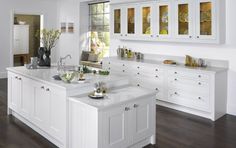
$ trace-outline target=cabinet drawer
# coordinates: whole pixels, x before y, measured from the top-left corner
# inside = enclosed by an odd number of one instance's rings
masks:
[[[169,77],[168,80],[168,87],[171,88],[178,88],[184,90],[190,90],[194,92],[194,91],[199,92],[205,93],[209,93],[210,89],[210,84],[205,81],[200,81],[202,80],[197,81],[188,79],[173,77]]]
[[[203,111],[209,112],[209,96],[201,94],[192,94],[194,93],[189,94],[181,90],[171,89],[172,90],[168,90],[168,101],[172,103],[174,103],[179,105],[183,105],[183,106],[192,108]]]
[[[186,79],[200,80],[203,81],[209,81],[209,75],[196,72],[192,73],[194,72],[189,72],[177,70],[168,70],[168,74],[169,76],[182,77]]]
[[[162,73],[163,71],[163,69],[153,65],[144,64],[146,65],[140,64],[138,64],[134,66],[131,68],[138,70],[139,72],[153,74],[158,73]]]
[[[145,81],[151,82],[154,81],[163,81],[164,79],[164,75],[163,74],[155,73],[157,74],[154,73],[150,74],[152,73],[137,72],[133,74],[135,77],[142,80],[143,79]]]

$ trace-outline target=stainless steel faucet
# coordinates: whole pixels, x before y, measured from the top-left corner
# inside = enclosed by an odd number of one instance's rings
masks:
[[[63,60],[67,59],[69,57],[71,60],[72,58],[73,57],[69,54],[64,57],[60,57],[58,62],[57,63],[57,70],[59,73],[62,69],[64,72],[64,67],[65,63],[63,63]]]

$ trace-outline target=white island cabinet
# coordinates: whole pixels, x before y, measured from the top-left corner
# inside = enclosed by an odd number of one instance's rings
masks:
[[[128,148],[136,147],[141,148],[146,145],[150,143],[155,144],[155,112],[155,92],[143,88],[131,86],[126,87],[122,88],[109,91],[109,92],[105,98],[101,100],[93,100],[86,96],[81,96],[71,97],[69,103],[69,130],[70,148]]]
[[[29,70],[24,67],[17,67],[13,68],[8,68],[8,114],[11,114],[23,122],[57,146],[61,148],[68,148],[69,143],[68,142],[68,114],[67,109],[68,102],[67,97],[87,93],[93,90],[94,83],[98,81],[102,81],[106,83],[109,88],[124,86],[129,84],[129,81],[125,77],[113,76],[102,76],[89,74],[84,76],[88,79],[87,83],[81,84],[77,83],[67,84],[61,81],[57,81],[52,78],[56,73],[56,68],[43,69]]]

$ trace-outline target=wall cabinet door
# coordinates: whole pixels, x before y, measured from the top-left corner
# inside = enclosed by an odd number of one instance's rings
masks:
[[[119,148],[126,147],[129,143],[129,129],[130,127],[128,126],[129,122],[128,123],[129,117],[128,119],[129,113],[129,109],[124,106],[120,106],[122,107],[118,107],[114,108],[111,110],[104,112],[103,117],[103,134],[104,132],[103,139],[103,148]]]
[[[217,33],[216,26],[216,1],[214,0],[197,0],[196,4],[197,8],[196,15],[196,31],[197,39],[216,39],[216,31]]]
[[[157,37],[161,39],[162,38],[170,38],[172,33],[172,9],[171,5],[172,6],[170,2],[158,2],[157,7],[157,12],[156,17],[157,15],[157,22],[156,20],[157,24]]]
[[[156,131],[153,130],[155,130],[153,125],[154,125],[155,116],[154,112],[155,107],[152,106],[156,104],[150,99],[143,99],[143,100],[136,102],[138,103],[133,104],[134,111],[133,118],[132,127],[133,131],[132,132],[133,139],[133,143],[139,142],[141,140],[148,137],[149,135],[150,137],[152,133]]]
[[[140,22],[139,34],[143,37],[145,37],[145,39],[149,38],[153,38],[154,36],[154,32],[153,28],[154,28],[153,26],[155,21],[154,18],[153,13],[154,15],[153,11],[154,13],[153,4],[155,3],[144,3],[146,4],[141,4],[139,8],[140,15],[138,20],[138,22]]]
[[[124,22],[123,22],[125,18],[124,17],[124,10],[123,6],[119,6],[121,5],[117,6],[113,6],[111,9],[111,33],[112,37],[119,37],[119,38],[123,37],[124,33]]]
[[[193,29],[194,28],[193,25],[194,24],[193,20],[193,1],[191,0],[176,0],[174,4],[175,6],[175,34],[176,38],[185,38],[192,39],[194,34]]]
[[[13,53],[16,54],[28,54],[29,52],[29,25],[14,25],[14,46]]]
[[[125,37],[132,37],[132,38],[136,37],[137,33],[137,27],[138,29],[137,20],[137,5],[135,4],[131,5],[128,5],[124,7],[124,20],[122,24],[124,27],[124,32]]]

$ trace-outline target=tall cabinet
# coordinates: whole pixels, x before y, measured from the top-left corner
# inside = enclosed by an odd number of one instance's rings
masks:
[[[133,0],[131,1],[119,2],[119,3],[111,1],[111,37],[114,38],[124,40],[141,40],[158,41],[181,42],[208,43],[223,43],[225,38],[224,31],[225,30],[224,25],[221,25],[225,18],[222,17],[225,12],[223,8],[225,2],[221,0],[165,0],[145,1],[141,1],[136,2]]]

